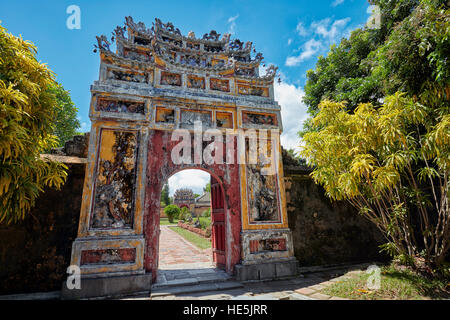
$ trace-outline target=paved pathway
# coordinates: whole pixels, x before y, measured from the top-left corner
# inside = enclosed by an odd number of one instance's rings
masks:
[[[210,249],[201,250],[186,240],[179,234],[172,230],[168,226],[162,225],[160,227],[159,264],[159,269],[185,269],[208,268],[212,267],[212,250]]]
[[[233,289],[214,291],[208,291],[162,295],[150,297],[153,300],[225,300],[346,300],[346,299],[331,296],[321,293],[321,290],[337,281],[341,281],[356,274],[367,268],[368,264],[364,263],[360,264],[331,268],[319,271],[309,271],[294,278],[283,280],[246,282],[242,283],[242,287]],[[142,299],[148,299],[148,297],[142,297]]]

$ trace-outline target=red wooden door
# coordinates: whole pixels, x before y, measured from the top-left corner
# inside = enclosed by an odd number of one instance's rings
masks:
[[[224,198],[222,188],[218,181],[211,175],[211,211],[212,233],[212,240],[213,260],[219,268],[225,268],[225,231]]]

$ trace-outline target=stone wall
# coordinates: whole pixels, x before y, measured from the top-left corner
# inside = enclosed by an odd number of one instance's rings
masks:
[[[72,241],[76,239],[85,171],[85,163],[74,160],[78,163],[67,163],[67,161],[75,162],[71,159],[64,161],[69,168],[67,181],[61,190],[47,189],[37,200],[35,206],[22,222],[10,226],[0,225],[0,294],[8,294],[60,290],[63,280],[67,276],[66,270],[70,263]]]
[[[331,202],[325,195],[324,189],[315,183],[309,176],[311,169],[295,163],[283,153],[284,170],[289,226],[292,232],[295,255],[299,262],[300,267],[371,261],[381,261],[386,259],[385,255],[380,254],[378,246],[384,243],[384,239],[378,229],[369,221],[357,214],[356,210],[346,202]]]
[[[83,135],[75,136],[71,140],[66,142],[64,147],[52,150],[50,155],[42,155],[42,157],[65,163],[68,167],[68,176],[65,184],[59,190],[47,188],[36,201],[36,205],[21,223],[8,226],[0,224],[0,294],[8,294],[60,290],[63,279],[67,277],[66,270],[70,263],[72,241],[76,238],[81,204],[81,199],[85,173],[88,139],[89,133]]]
[[[86,159],[69,155],[85,156],[85,150],[70,143],[73,149],[84,151],[72,153],[67,148],[50,156],[65,163],[69,166],[67,183],[60,190],[48,189],[38,199],[35,207],[22,223],[10,226],[0,225],[0,294],[8,294],[60,290],[62,281],[66,276],[66,270],[70,263],[71,245],[77,234]],[[302,266],[324,265],[374,260],[380,260],[385,257],[379,254],[377,245],[383,242],[381,235],[368,221],[357,215],[353,208],[344,202],[331,202],[325,197],[323,189],[314,183],[309,176],[310,170],[300,165],[294,160],[283,154],[289,227],[292,231],[295,255]]]

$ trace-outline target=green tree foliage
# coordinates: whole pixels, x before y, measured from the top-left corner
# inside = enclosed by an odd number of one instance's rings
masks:
[[[171,204],[169,205],[168,205],[164,208],[164,212],[172,224],[173,220],[177,218],[180,214],[180,209],[177,205]]]
[[[161,193],[161,203],[165,206],[171,204],[169,196],[169,186],[166,182],[163,187]]]
[[[57,145],[57,139],[53,134],[55,130],[54,120],[56,116],[58,107],[57,100],[50,90],[55,85],[54,74],[46,65],[38,62],[36,58],[37,48],[31,43],[9,33],[0,25],[0,222],[11,223],[23,219],[45,187],[59,187],[65,182],[66,174],[64,164],[44,160],[40,158],[40,153]]]
[[[381,13],[381,27],[377,29],[357,29],[353,31],[348,39],[342,39],[338,46],[333,45],[326,57],[319,57],[315,69],[307,72],[304,101],[307,105],[309,114],[313,117],[317,114],[319,105],[322,100],[345,101],[347,110],[354,110],[359,103],[371,102],[375,106],[380,106],[385,96],[393,94],[398,91],[406,92],[410,95],[417,95],[422,91],[424,83],[436,81],[440,83],[448,81],[450,69],[448,64],[449,48],[449,40],[448,23],[449,11],[444,1],[422,0],[402,0],[398,1],[384,0],[374,0],[370,3],[379,6]],[[305,124],[301,135],[311,129],[311,117]]]
[[[449,92],[444,89],[430,88],[417,99],[408,98],[404,92],[386,97],[384,105],[377,109],[371,103],[360,104],[353,113],[347,112],[345,104],[328,101],[323,101],[319,106],[319,112],[312,121],[313,131],[304,135],[305,146],[301,153],[315,166],[312,176],[317,183],[323,185],[329,197],[336,200],[348,200],[365,216],[375,223],[390,242],[383,246],[388,252],[407,261],[416,261],[412,258],[422,257],[431,268],[442,266],[450,246],[449,175],[450,171],[450,127]],[[441,103],[440,96],[448,103]]]
[[[209,183],[207,183],[203,189],[203,192],[211,192],[211,184]]]
[[[430,0],[405,1],[373,0],[381,8],[381,29],[358,29],[353,32],[349,40],[343,39],[339,46],[333,46],[326,57],[320,57],[315,70],[309,71],[305,92],[305,98],[311,117],[300,134],[306,143],[302,153],[315,168],[312,174],[316,182],[323,184],[331,199],[347,199],[383,231],[389,241],[383,248],[389,252],[410,262],[421,256],[430,267],[442,266],[450,245],[448,180],[450,135],[449,118],[450,74],[449,62],[450,50],[450,17],[449,6],[446,1]]]
[[[77,117],[77,112],[78,110],[72,100],[71,101],[70,93],[63,88],[61,84],[55,83],[54,85],[50,86],[49,91],[56,99],[58,107],[56,110],[55,120],[54,121],[55,129],[53,134],[58,137],[58,146],[62,147],[66,141],[70,140],[74,135],[78,134],[78,130],[80,127],[80,123]]]

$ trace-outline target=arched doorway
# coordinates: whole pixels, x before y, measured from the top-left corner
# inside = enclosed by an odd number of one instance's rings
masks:
[[[186,210],[183,215],[175,218],[171,221],[162,213],[160,220],[159,254],[158,261],[158,270],[160,274],[167,271],[193,269],[209,269],[214,268],[225,269],[226,265],[226,231],[226,221],[225,217],[226,211],[222,183],[206,170],[183,169],[172,175],[166,184],[169,195],[169,204],[160,200],[161,206],[173,204],[180,208],[183,204],[177,204],[174,198],[193,195],[196,202]],[[208,198],[208,210],[205,210],[204,203],[198,204],[197,199]],[[196,222],[201,225],[195,229],[198,234],[191,232],[196,225]],[[199,233],[211,235],[206,237],[198,235]],[[191,228],[190,231],[185,228]]]
[[[234,270],[234,266],[240,261],[241,255],[240,237],[241,225],[241,200],[240,185],[235,183],[239,178],[239,166],[236,162],[232,164],[215,164],[208,165],[204,163],[199,165],[193,164],[175,164],[171,158],[172,149],[176,146],[177,141],[172,141],[170,131],[154,130],[149,137],[147,155],[147,182],[145,199],[144,226],[145,249],[144,254],[144,267],[147,272],[152,272],[153,281],[156,281],[158,271],[160,224],[160,196],[163,185],[171,176],[185,169],[198,169],[209,173],[211,177],[212,219],[212,237],[214,262],[231,274]]]

